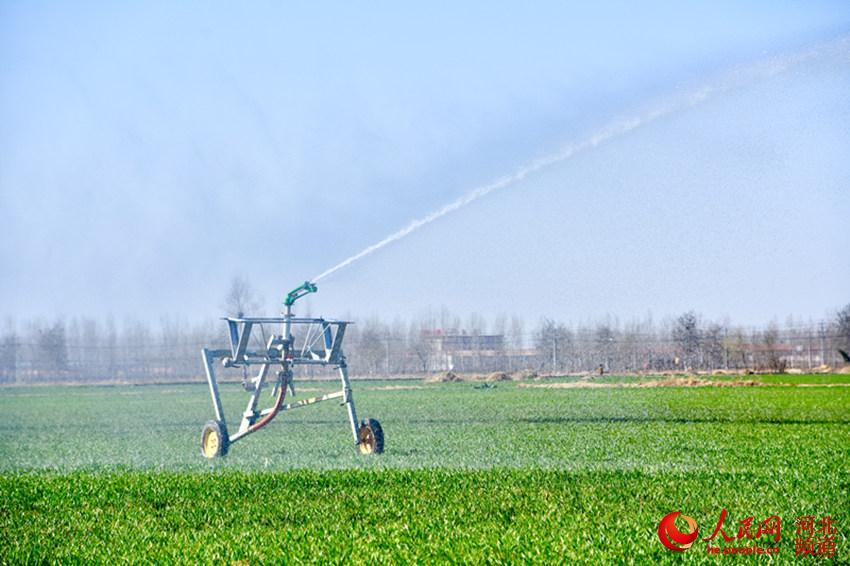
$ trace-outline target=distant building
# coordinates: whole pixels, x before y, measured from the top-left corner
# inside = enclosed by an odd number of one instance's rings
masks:
[[[422,336],[428,346],[429,354],[429,371],[441,371],[482,372],[530,368],[535,365],[537,353],[535,349],[507,349],[504,334],[480,334],[452,329],[448,330],[435,329],[422,331]]]
[[[471,333],[464,331],[435,329],[422,331],[422,335],[429,347],[430,371],[489,371],[503,368],[505,355],[504,344],[504,335],[500,334],[491,335]]]

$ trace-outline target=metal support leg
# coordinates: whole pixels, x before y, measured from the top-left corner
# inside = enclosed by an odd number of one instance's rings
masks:
[[[208,384],[216,416],[216,420],[223,424],[225,420],[222,406],[213,368],[213,364],[215,356],[218,352],[209,350],[205,348],[202,351],[202,357]]]
[[[239,428],[239,433],[245,432],[254,422],[259,415],[257,408],[259,398],[263,388],[264,381],[267,375],[270,364],[266,363],[261,365],[260,369],[257,376],[254,380],[254,390],[248,403]]]
[[[357,420],[351,387],[347,371],[347,367],[344,362],[340,364],[339,369],[344,393],[343,402],[346,406],[350,422],[353,437],[355,444],[359,444],[358,432],[359,430],[359,424]]]

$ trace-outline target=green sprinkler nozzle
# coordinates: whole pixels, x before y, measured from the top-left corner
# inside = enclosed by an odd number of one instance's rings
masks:
[[[292,306],[297,300],[307,294],[317,292],[317,287],[315,284],[308,281],[305,282],[288,293],[284,302],[284,305],[288,307]]]

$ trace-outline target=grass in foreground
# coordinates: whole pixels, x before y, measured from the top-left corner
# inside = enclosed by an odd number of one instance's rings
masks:
[[[804,473],[671,473],[516,470],[430,470],[292,472],[249,474],[236,471],[216,474],[138,473],[46,475],[34,474],[0,476],[0,562],[111,562],[118,559],[171,563],[226,562],[318,562],[322,563],[403,562],[543,562],[636,563],[679,562],[682,557],[662,548],[654,531],[662,516],[679,509],[696,519],[703,537],[711,533],[722,508],[730,510],[724,526],[733,537],[738,521],[751,514],[759,521],[776,513],[783,519],[779,558],[794,557],[794,518],[800,515],[832,515],[844,533],[838,544],[838,562],[850,560],[846,536],[850,511],[850,478],[845,474],[838,481]],[[706,554],[704,541],[684,553],[689,562],[715,563],[719,557]],[[769,537],[762,540],[763,546],[774,546]]]

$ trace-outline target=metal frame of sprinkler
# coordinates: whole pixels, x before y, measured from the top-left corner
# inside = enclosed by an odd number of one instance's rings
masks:
[[[292,307],[296,301],[306,295],[317,291],[316,285],[308,281],[291,291],[284,301],[285,310],[281,317],[250,317],[224,318],[228,323],[230,350],[202,349],[202,357],[216,418],[207,422],[203,429],[201,441],[201,454],[208,459],[226,455],[231,444],[269,424],[280,412],[332,399],[341,399],[341,404],[346,407],[355,446],[363,454],[382,453],[384,446],[383,432],[378,420],[368,419],[358,422],[342,344],[348,322],[321,318],[298,318],[293,315]],[[229,435],[213,365],[219,358],[225,368],[243,368],[243,388],[251,394],[237,432]],[[290,403],[284,403],[287,388],[294,397],[293,368],[298,365],[317,366],[335,366],[340,374],[342,390]],[[272,387],[273,406],[263,410],[258,409],[259,400],[272,366],[279,366]],[[256,377],[248,378],[248,371],[251,366],[259,366]],[[280,328],[280,334],[265,334],[268,326]],[[252,330],[255,347],[251,349]]]

